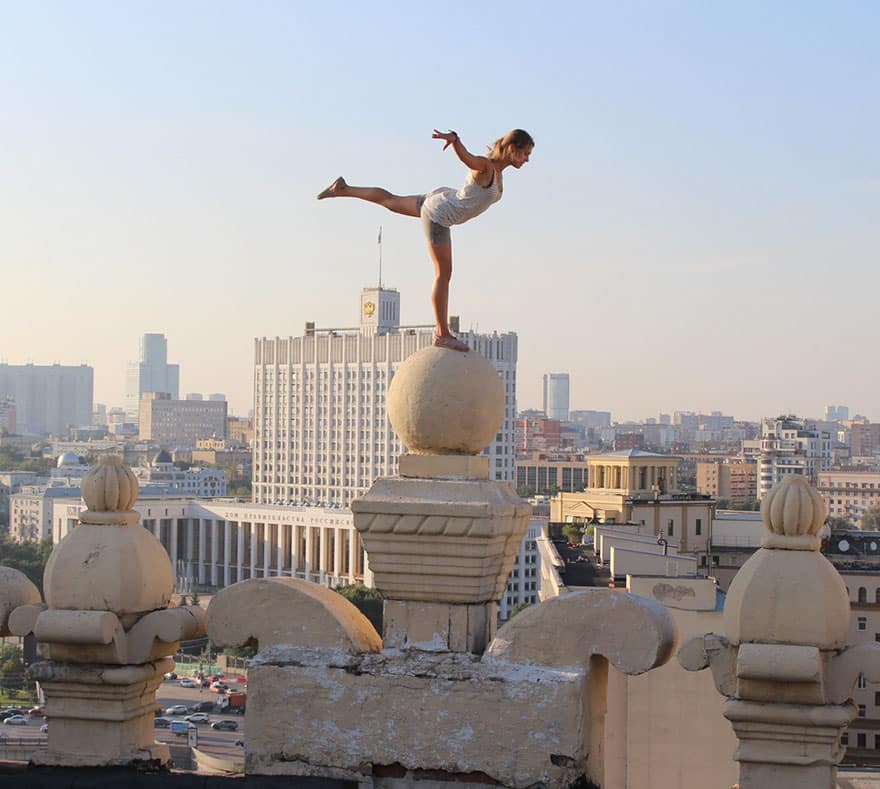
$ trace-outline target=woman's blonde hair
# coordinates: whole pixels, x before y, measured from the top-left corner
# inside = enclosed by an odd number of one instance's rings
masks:
[[[509,148],[513,147],[519,150],[534,147],[534,141],[529,133],[521,129],[515,129],[510,131],[502,137],[497,140],[489,149],[489,158],[495,160],[502,159],[507,153]]]

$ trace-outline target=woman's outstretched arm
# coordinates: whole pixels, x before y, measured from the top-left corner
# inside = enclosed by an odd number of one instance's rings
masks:
[[[467,150],[461,141],[457,132],[453,131],[445,132],[441,132],[435,129],[432,135],[432,139],[443,139],[445,143],[443,150],[452,145],[453,149],[461,162],[470,169],[479,172],[488,172],[491,167],[491,162],[487,157],[474,155]]]

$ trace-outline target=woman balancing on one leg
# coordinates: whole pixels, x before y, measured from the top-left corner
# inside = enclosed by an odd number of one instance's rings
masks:
[[[467,345],[451,334],[448,325],[448,295],[452,269],[452,253],[450,227],[476,217],[502,197],[502,171],[509,166],[519,169],[528,161],[534,145],[532,137],[522,129],[514,129],[496,141],[486,156],[476,156],[467,151],[456,132],[442,132],[434,130],[432,138],[445,140],[444,150],[451,145],[457,156],[469,170],[461,190],[441,186],[425,195],[397,196],[380,187],[363,187],[349,186],[341,176],[317,196],[319,200],[332,197],[353,197],[380,205],[396,213],[421,218],[435,270],[432,301],[436,325],[434,345],[460,351],[469,350]]]

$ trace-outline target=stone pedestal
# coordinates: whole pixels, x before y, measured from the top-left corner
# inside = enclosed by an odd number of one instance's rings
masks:
[[[378,479],[366,495],[352,502],[355,527],[361,534],[376,584],[385,597],[385,647],[482,652],[494,636],[498,603],[528,527],[530,507],[516,495],[509,484],[487,480],[488,468],[478,457],[441,455],[403,455],[400,460],[402,477]],[[462,476],[468,472],[480,475],[472,478]]]
[[[736,758],[740,763],[740,780],[743,787],[836,787],[836,768],[845,750],[840,744],[840,733],[855,716],[856,710],[854,704],[821,706],[790,704],[771,704],[729,700],[723,706],[723,714],[731,723],[739,741]]]
[[[497,432],[504,415],[504,390],[496,371],[480,355],[429,347],[409,358],[394,377],[389,393],[389,417],[402,442],[415,453],[400,457],[400,477],[377,479],[367,494],[351,503],[355,526],[363,540],[376,586],[385,598],[384,641],[348,601],[331,591],[279,579],[249,580],[220,591],[211,603],[207,630],[214,644],[240,645],[258,639],[260,650],[250,665],[248,686],[246,772],[345,779],[373,789],[475,785],[565,789],[573,785],[604,785],[602,739],[608,661],[629,674],[648,670],[669,658],[675,638],[674,627],[663,606],[605,589],[571,594],[528,608],[496,633],[497,605],[528,527],[530,508],[507,483],[489,481],[488,463],[478,454]]]
[[[196,606],[168,608],[173,588],[173,572],[168,554],[156,538],[138,524],[139,514],[132,509],[139,488],[134,474],[118,456],[106,456],[83,478],[82,491],[88,509],[80,513],[80,524],[52,552],[43,577],[47,605],[34,601],[19,605],[9,615],[8,629],[17,636],[35,635],[47,660],[32,667],[32,673],[44,688],[49,726],[49,751],[34,756],[36,763],[63,766],[95,766],[124,765],[152,770],[171,767],[168,747],[155,742],[154,718],[156,689],[174,664],[168,656],[175,653],[181,640],[204,634],[204,611]]]
[[[106,666],[68,664],[48,661],[34,664],[31,669],[32,674],[41,684],[46,695],[46,716],[50,719],[48,751],[35,751],[32,760],[34,764],[60,766],[123,765],[148,769],[170,768],[171,762],[168,746],[155,742],[154,713],[157,707],[155,695],[165,673],[173,668],[174,660],[164,659],[155,663],[132,666]]]

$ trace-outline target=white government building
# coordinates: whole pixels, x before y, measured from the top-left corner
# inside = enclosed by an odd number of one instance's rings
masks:
[[[364,494],[377,477],[395,474],[397,457],[404,449],[392,429],[386,413],[386,392],[397,369],[409,355],[433,343],[433,326],[400,326],[400,294],[394,289],[367,288],[361,293],[360,326],[353,328],[320,329],[308,322],[303,337],[262,338],[255,341],[253,497],[259,503],[302,503],[340,508],[347,507],[352,499]],[[492,363],[504,382],[506,397],[505,419],[496,438],[484,453],[489,456],[490,474],[497,480],[514,481],[517,338],[515,333],[493,334],[459,333],[460,338]]]
[[[405,450],[389,425],[386,410],[386,393],[395,372],[409,355],[433,343],[433,326],[400,326],[400,295],[394,289],[368,288],[361,293],[360,327],[324,330],[308,323],[304,336],[255,340],[253,504],[230,499],[142,498],[135,504],[144,525],[160,539],[174,563],[178,591],[223,587],[244,579],[286,574],[332,585],[361,582],[372,585],[368,564],[348,503],[367,491],[376,477],[396,474],[397,456]],[[494,479],[514,480],[517,338],[515,333],[487,335],[461,331],[458,336],[493,363],[504,383],[506,396],[505,422],[486,452]],[[535,531],[524,540],[499,610],[503,619],[519,602],[537,602],[538,556]],[[69,501],[55,504],[52,535],[56,542],[76,525],[81,504]]]

